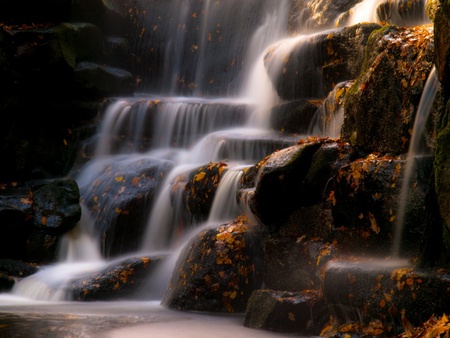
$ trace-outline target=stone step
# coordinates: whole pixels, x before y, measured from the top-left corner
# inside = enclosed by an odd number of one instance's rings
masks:
[[[429,320],[431,310],[436,316],[443,315],[448,309],[450,298],[448,292],[450,285],[449,273],[443,270],[422,269],[411,266],[408,262],[399,260],[366,260],[354,261],[330,261],[325,269],[323,289],[325,299],[337,324],[353,322],[360,324],[370,325],[374,320],[381,321],[380,329],[384,330],[384,334],[391,335],[403,332],[405,322],[418,325]]]

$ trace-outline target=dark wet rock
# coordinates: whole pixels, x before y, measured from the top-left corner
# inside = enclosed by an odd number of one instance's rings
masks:
[[[344,117],[344,101],[346,93],[353,83],[353,80],[348,80],[337,84],[318,108],[311,123],[310,132],[313,135],[325,135],[329,137],[336,138],[340,137],[342,125]]]
[[[308,237],[326,241],[330,238],[332,238],[334,221],[332,214],[331,201],[327,200],[326,201],[305,207],[300,207],[293,211],[285,222],[285,223],[280,226],[278,233],[282,237],[298,239]]]
[[[8,275],[2,272],[0,272],[0,292],[9,292],[13,287],[15,283],[14,277]]]
[[[362,68],[365,57],[366,49],[370,35],[376,30],[382,27],[378,24],[372,23],[361,23],[355,25],[336,30],[327,35],[323,49],[326,44],[326,53],[324,57],[323,73],[325,93],[327,93],[333,90],[337,84],[346,81],[356,79],[359,75]]]
[[[319,142],[310,143],[294,146],[279,151],[272,154],[259,170],[255,185],[256,189],[251,204],[251,209],[263,224],[270,225],[276,222],[280,222],[300,203],[306,199],[301,188],[311,165],[313,155],[321,146]]]
[[[33,192],[34,206],[34,227],[41,230],[62,234],[75,227],[81,217],[81,207],[79,203],[80,197],[80,192],[77,183],[72,179],[64,179],[60,180],[55,180],[37,189]]]
[[[101,65],[96,63],[88,62],[82,62],[76,65],[74,72],[74,79],[80,90],[91,95],[97,95],[101,97],[105,95],[131,95],[134,90],[134,80],[131,73],[123,69],[114,67]]]
[[[311,122],[321,102],[303,99],[280,104],[272,108],[271,117],[271,124],[272,128],[286,133],[307,134],[309,131]]]
[[[195,235],[185,247],[180,255],[167,291],[162,301],[164,305],[174,309],[216,312],[244,312],[249,298],[253,291],[261,285],[261,271],[257,261],[260,254],[260,246],[257,234],[250,229],[244,216],[239,217],[230,223],[204,230]]]
[[[261,329],[279,332],[290,332],[298,334],[319,335],[322,328],[329,318],[329,313],[323,298],[318,290],[314,290],[299,292],[294,292],[276,291],[268,289],[262,289],[254,292],[249,300],[244,322],[244,326],[256,329]]]
[[[164,256],[147,257],[149,256],[137,256],[124,259],[117,262],[112,262],[110,266],[101,271],[93,273],[76,280],[71,283],[72,295],[73,300],[80,301],[97,301],[125,299],[135,299],[140,300],[150,293],[145,288],[151,275],[159,264],[164,260]]]
[[[431,315],[442,316],[447,310],[447,305],[449,301],[447,289],[449,288],[450,279],[446,269],[434,270],[429,269],[423,270],[415,268],[404,262],[386,261],[366,261],[340,261],[330,262],[326,269],[325,273],[323,290],[325,299],[338,323],[349,323],[353,322],[368,324],[372,321],[379,320],[382,324],[380,334],[391,336],[403,332],[405,319],[413,325],[418,325],[427,321]]]
[[[1,243],[0,247],[1,257],[11,257],[8,255],[17,255],[25,246],[26,236],[21,237],[25,233],[33,226],[33,202],[31,189],[23,187],[20,188],[4,186],[0,191],[0,222],[2,225],[2,230],[3,234],[0,238]],[[17,249],[11,251],[14,247]]]
[[[264,286],[270,289],[297,292],[307,289],[313,289],[320,288],[321,283],[320,274],[320,270],[330,257],[335,253],[331,245],[322,243],[318,240],[310,241],[305,236],[296,238],[280,237],[271,236],[264,241],[263,257],[264,265]]]
[[[350,252],[361,254],[372,254],[380,256],[388,256],[392,253],[393,239],[398,225],[399,195],[402,183],[405,161],[397,158],[371,156],[354,162],[349,165],[341,168],[332,184],[333,188],[331,195],[334,225],[339,243]],[[403,255],[419,257],[427,239],[428,228],[437,226],[429,222],[437,202],[428,197],[433,186],[432,171],[432,158],[417,158],[405,200],[407,207],[405,211],[401,249]]]
[[[424,86],[433,65],[434,52],[433,39],[433,27],[429,25],[410,28],[400,28],[392,26],[387,26],[371,35],[368,44],[365,62],[361,74],[347,93],[345,101],[345,115],[342,130],[342,139],[369,152],[376,152],[396,154],[406,153],[408,149],[411,130]],[[434,127],[431,125],[427,134],[428,139],[432,139]],[[432,144],[432,140],[426,140],[425,144]]]
[[[444,103],[440,109],[442,121],[438,129],[436,145],[435,169],[436,181],[436,193],[439,205],[440,216],[443,221],[446,246],[449,242],[448,229],[450,229],[450,210],[448,202],[450,195],[450,177],[449,173],[450,163],[449,151],[450,147],[450,130],[449,117],[450,111],[449,107],[450,89],[450,45],[448,42],[450,38],[449,34],[450,30],[450,4],[447,2],[439,2],[433,1],[437,6],[434,20],[435,28],[435,44],[436,58],[435,63],[437,76],[442,86],[442,93],[440,94]]]
[[[3,226],[2,230],[0,250],[2,258],[20,259],[32,262],[49,262],[55,259],[57,251],[57,241],[65,232],[75,227],[81,216],[81,207],[79,201],[80,196],[78,186],[73,179],[58,179],[51,181],[34,181],[14,188],[15,194],[11,192],[12,186],[5,185],[2,189],[0,196],[0,219]]]
[[[77,64],[83,61],[90,61],[105,64],[105,54],[104,37],[98,26],[87,22],[41,23],[31,23],[27,25],[21,21],[20,25],[3,25],[0,30],[1,41],[0,46],[0,89],[4,94],[1,100],[3,122],[0,127],[0,134],[5,135],[0,147],[1,156],[8,159],[0,169],[0,181],[23,181],[31,179],[61,177],[67,175],[74,164],[81,142],[90,136],[83,133],[84,127],[96,119],[98,111],[102,106],[103,96],[99,98],[93,88],[90,93],[77,91],[74,79],[74,70]],[[114,72],[99,73],[110,75],[107,87],[103,81],[103,89],[130,93],[129,87],[119,88],[112,86],[125,70],[118,70]],[[102,70],[111,70],[104,64]],[[110,94],[103,91],[104,96]]]
[[[188,214],[191,222],[201,222],[206,220],[209,214],[218,187],[225,170],[227,169],[228,164],[222,162],[216,163],[210,162],[210,163],[195,170],[190,173],[187,181],[182,190],[182,199],[186,214]]]
[[[277,230],[290,214],[299,208],[311,206],[326,199],[329,180],[340,167],[347,163],[353,152],[348,150],[347,145],[326,139],[313,138],[309,141],[303,141],[296,145],[274,153],[261,163],[255,181],[254,193],[248,198],[249,207],[262,224],[266,225],[270,231]]]
[[[38,266],[34,264],[26,263],[21,261],[6,259],[0,259],[0,272],[6,273],[11,276],[19,278],[23,278],[31,275],[37,272]]]
[[[354,26],[335,30],[330,32],[308,36],[290,41],[290,49],[284,46],[285,42],[275,46],[268,52],[265,58],[265,66],[280,97],[286,100],[292,100],[304,98],[325,98],[328,92],[332,90],[337,83],[354,79],[358,76],[363,63],[366,44],[371,33],[381,27],[376,24],[359,24]],[[280,57],[284,58],[280,69],[275,69]]]
[[[9,292],[13,287],[15,283],[17,278],[23,278],[31,275],[37,272],[38,268],[36,265],[27,263],[21,261],[6,259],[0,259],[0,292]]]
[[[130,23],[126,18],[131,10],[128,5],[128,1],[102,0],[101,1],[95,0],[94,1],[88,0],[77,0],[71,2],[71,20],[81,22],[93,23],[99,26],[104,33],[113,36],[122,36],[126,34],[130,28]]]
[[[106,257],[114,256],[136,250],[139,245],[147,223],[147,218],[155,193],[158,189],[162,179],[172,168],[172,162],[142,157],[132,161],[120,158],[106,161],[100,165],[96,164],[90,170],[91,178],[81,182],[80,187],[82,201],[90,212],[95,224],[95,232],[100,235],[102,251]]]

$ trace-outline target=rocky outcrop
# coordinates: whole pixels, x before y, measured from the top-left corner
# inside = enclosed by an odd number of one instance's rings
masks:
[[[0,131],[5,138],[0,147],[0,155],[6,159],[0,170],[0,182],[23,181],[32,178],[51,178],[67,175],[73,166],[82,142],[91,135],[98,112],[103,106],[104,97],[134,92],[134,77],[130,71],[129,48],[124,38],[125,34],[112,36],[113,32],[99,26],[101,15],[97,16],[97,21],[89,21],[87,17],[82,15],[81,7],[89,3],[88,1],[77,1],[72,4],[68,1],[44,1],[37,4],[27,1],[22,7],[11,1],[2,1],[1,6],[6,7],[1,16],[7,16],[0,28],[0,59],[1,71],[0,89],[3,94],[0,99],[2,125]],[[110,12],[101,1],[91,1],[96,8]],[[68,18],[76,13],[80,21]],[[89,15],[94,16],[94,10]]]
[[[158,293],[154,294],[152,292],[157,292],[148,285],[149,279],[166,257],[160,256],[151,257],[145,256],[137,256],[123,259],[115,263],[111,263],[108,267],[100,271],[79,278],[71,282],[71,299],[78,301],[104,301],[126,299],[136,299],[136,300],[161,297]]]
[[[125,161],[117,161],[113,159],[100,164],[93,163],[89,171],[90,176],[84,179],[80,178],[81,202],[85,205],[94,221],[94,231],[100,236],[102,252],[105,257],[110,257],[128,253],[139,246],[146,227],[146,221],[155,193],[159,188],[161,181],[174,165],[169,161],[155,160],[150,158],[142,157],[137,159],[132,163]]]
[[[3,234],[0,240],[0,254],[2,258],[18,259],[36,263],[48,263],[54,261],[57,257],[58,242],[62,235],[76,226],[81,217],[80,194],[78,186],[73,179],[60,179],[51,181],[35,181],[19,187],[3,185],[0,194],[0,221],[3,226]]]
[[[260,250],[260,245],[257,234],[249,226],[245,217],[240,217],[229,223],[201,231],[187,243],[179,257],[167,291],[163,298],[162,303],[170,308],[186,310],[233,313],[245,311],[248,299],[254,290],[258,289],[261,284],[261,269],[257,262]]]
[[[394,155],[407,153],[412,128],[423,88],[433,65],[434,56],[433,39],[433,26],[425,25],[412,28],[400,28],[393,26],[387,26],[373,33],[370,37],[366,51],[365,61],[361,74],[350,89],[345,100],[345,115],[342,130],[342,139],[368,152],[380,152],[384,154],[389,153]],[[429,137],[427,144],[432,146],[432,138],[434,126],[430,126],[428,133]]]

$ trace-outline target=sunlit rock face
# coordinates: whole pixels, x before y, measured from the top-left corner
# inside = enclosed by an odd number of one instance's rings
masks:
[[[377,152],[395,154],[407,153],[408,149],[410,134],[425,83],[433,66],[434,55],[433,34],[433,26],[426,25],[412,28],[399,28],[392,26],[387,26],[372,34],[368,44],[366,58],[361,74],[350,89],[345,101],[345,115],[342,130],[342,139],[369,152]],[[431,144],[433,133],[435,126],[431,126],[428,137]]]

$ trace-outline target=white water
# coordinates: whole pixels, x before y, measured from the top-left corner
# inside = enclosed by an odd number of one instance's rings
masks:
[[[180,175],[209,161],[218,161],[219,152],[225,141],[225,137],[233,133],[242,133],[256,137],[270,134],[269,126],[270,108],[280,101],[267,74],[264,62],[269,47],[274,46],[279,50],[273,55],[279,59],[272,63],[272,71],[279,72],[288,53],[297,43],[309,36],[286,37],[286,26],[288,1],[281,1],[276,11],[267,11],[261,24],[253,36],[245,62],[240,89],[243,97],[225,99],[234,104],[243,103],[249,106],[249,114],[243,125],[217,130],[205,116],[205,105],[218,102],[210,98],[191,104],[185,104],[193,98],[176,99],[164,105],[164,112],[156,126],[157,138],[148,153],[136,154],[142,150],[139,141],[145,131],[147,105],[159,105],[158,98],[143,99],[144,103],[136,110],[134,119],[127,119],[133,105],[139,98],[123,98],[110,105],[104,113],[104,118],[96,153],[97,158],[91,162],[77,179],[80,186],[94,182],[93,175],[101,168],[102,159],[110,158],[114,153],[128,155],[135,160],[136,156],[145,156],[163,158],[169,157],[176,163],[175,168],[162,184],[160,193],[154,204],[140,251],[145,252],[171,250],[174,258],[190,232],[186,229],[174,229],[171,225],[177,221],[177,204],[171,205],[170,197],[171,182]],[[56,301],[67,300],[66,288],[69,281],[77,276],[102,268],[106,262],[101,259],[90,241],[93,237],[81,227],[66,237],[62,256],[64,260],[55,265],[43,268],[36,274],[17,283],[12,293],[30,299],[46,301]],[[210,216],[209,222],[230,219],[238,211],[232,201],[235,195],[236,183],[240,176],[239,170],[230,170],[220,183]],[[364,1],[355,9],[353,17],[359,21],[376,21],[366,13],[373,12],[373,5],[377,1]],[[118,136],[124,127],[124,120],[129,124],[125,127],[132,131],[123,148],[114,149],[112,140]],[[244,159],[253,158],[252,154],[258,151],[253,146],[236,148]],[[172,83],[176,82],[177,72],[168,70],[164,80]],[[166,267],[167,271],[161,276],[165,283],[174,263],[172,259]],[[174,69],[182,62],[181,53],[175,54]],[[205,12],[213,8],[213,1],[207,0],[205,4]],[[192,14],[185,11],[177,11],[180,16],[187,16]],[[173,149],[174,139],[182,141]],[[202,34],[204,40],[208,35],[205,29]],[[167,49],[173,48],[173,44],[168,44]],[[182,38],[174,35],[173,40]],[[133,144],[132,149],[128,148],[128,144]],[[209,24],[204,22],[202,28]],[[202,53],[200,60],[206,56]]]

